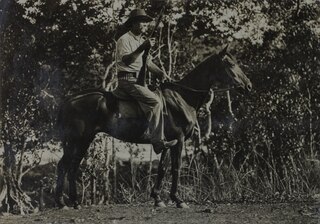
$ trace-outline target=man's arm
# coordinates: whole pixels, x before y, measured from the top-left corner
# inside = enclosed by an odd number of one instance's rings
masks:
[[[155,44],[155,42],[154,37],[143,42],[136,50],[131,53],[124,55],[123,54],[122,61],[128,66],[136,60],[140,55],[143,51],[151,47]]]
[[[145,49],[145,45],[144,47],[143,44],[139,46],[136,50],[129,54],[123,55],[122,60],[124,63],[124,64],[128,66],[136,60],[139,56]]]

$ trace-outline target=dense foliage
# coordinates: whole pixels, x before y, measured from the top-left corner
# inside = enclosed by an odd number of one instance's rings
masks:
[[[253,93],[246,95],[230,92],[232,102],[228,102],[225,93],[216,93],[211,108],[212,131],[199,145],[190,141],[182,181],[184,188],[183,195],[190,200],[253,200],[278,197],[282,199],[317,193],[319,189],[319,134],[320,40],[320,4],[315,0],[278,1],[274,0],[182,1],[173,0],[168,2],[162,22],[156,33],[159,46],[152,52],[156,62],[172,77],[178,79],[206,56],[225,44],[230,44],[231,51],[238,59],[241,66],[254,85]],[[58,150],[54,125],[58,106],[64,95],[83,89],[102,86],[113,81],[113,67],[115,39],[122,33],[122,24],[133,7],[143,7],[155,18],[160,10],[154,5],[158,1],[91,0],[5,0],[0,3],[1,9],[0,31],[1,115],[1,134],[4,162],[3,171],[7,188],[20,189],[21,195],[11,191],[12,196],[0,198],[4,209],[15,209],[23,204],[30,208],[30,201],[20,188],[22,176],[39,163],[43,150]],[[132,177],[130,184],[121,183],[122,199],[129,190],[132,202],[132,189],[143,192],[140,187],[136,188],[132,181],[138,181]],[[203,132],[209,124],[205,113],[200,113],[199,119]],[[99,156],[103,161],[98,173],[109,169],[109,159]],[[109,189],[106,183],[108,179],[105,175],[100,182],[104,190]]]

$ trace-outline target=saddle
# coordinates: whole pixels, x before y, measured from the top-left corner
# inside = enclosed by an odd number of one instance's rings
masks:
[[[113,92],[109,92],[105,91],[104,95],[106,99],[107,108],[111,111],[116,114],[118,118],[132,118],[145,117],[144,113],[136,100],[134,100],[131,96],[123,94],[121,95],[118,93],[114,91]]]
[[[164,105],[163,110],[163,114],[166,115],[168,114],[168,110],[170,107],[171,112],[177,113],[179,117],[174,121],[178,123],[177,124],[181,122],[181,125],[185,127],[185,133],[192,133],[193,130],[197,122],[197,114],[196,109],[187,104],[180,94],[175,91],[163,88],[162,91],[158,89],[153,91],[155,93],[160,97]],[[138,103],[132,97],[121,92],[108,92],[106,96],[107,98],[107,107],[115,113],[118,114],[119,118],[136,118],[145,116]],[[182,125],[186,123],[188,125]]]

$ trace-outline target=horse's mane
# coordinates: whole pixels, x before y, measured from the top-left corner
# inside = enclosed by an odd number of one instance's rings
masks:
[[[217,53],[213,53],[209,55],[210,56],[205,57],[205,59],[200,62],[196,65],[194,69],[193,69],[187,74],[194,72],[194,71],[199,69],[209,61],[212,61],[212,59],[216,60],[218,58],[218,54]]]
[[[218,53],[212,53],[207,56],[193,68],[189,71],[184,73],[179,80],[173,81],[175,82],[179,82],[183,80],[183,79],[196,72],[198,72],[198,70],[202,69],[203,66],[207,64],[208,61],[212,61],[217,59],[218,57]]]

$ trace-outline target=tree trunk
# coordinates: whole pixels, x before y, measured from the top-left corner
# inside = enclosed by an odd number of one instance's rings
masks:
[[[153,149],[151,145],[150,148],[150,155],[149,162],[148,177],[147,192],[151,192],[152,186],[152,166],[153,162],[152,158],[153,154]]]
[[[108,150],[108,141],[110,139],[105,136],[104,140],[104,144],[103,146],[105,154],[105,169],[103,176],[103,199],[100,204],[102,203],[107,204],[110,198],[110,189],[109,185],[110,181],[109,179],[110,169],[110,153]]]
[[[4,173],[4,189],[7,191],[2,190],[1,196],[2,200],[2,207],[5,212],[9,212],[23,214],[29,213],[33,212],[34,208],[31,203],[31,199],[23,191],[16,177],[15,172],[15,157],[14,153],[10,144],[4,143],[4,168],[3,166]]]
[[[113,185],[113,199],[114,201],[117,197],[117,166],[116,155],[116,151],[115,147],[114,138],[112,138],[112,155],[113,171],[113,178],[114,176]]]
[[[309,88],[307,88],[308,96],[307,102],[308,104],[307,110],[309,114],[309,141],[310,155],[311,159],[313,159],[317,156],[316,155],[314,148],[314,142],[313,119],[312,102],[312,96]]]
[[[96,177],[95,179],[94,175],[91,175],[90,181],[91,185],[91,204],[94,205],[96,204]]]

